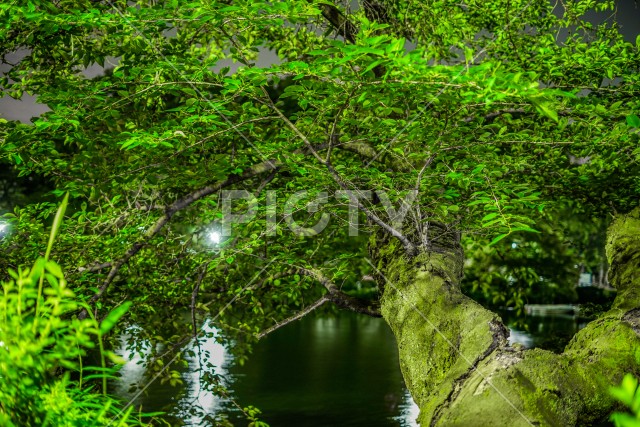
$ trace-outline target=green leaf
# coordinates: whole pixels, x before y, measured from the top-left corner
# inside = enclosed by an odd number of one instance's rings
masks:
[[[483,229],[484,228],[487,228],[495,225],[504,223],[504,219],[501,217],[486,222],[482,224]]]
[[[362,71],[361,74],[363,74],[363,75],[372,70],[379,65],[385,61],[382,60],[377,60],[373,62]]]
[[[516,227],[511,229],[511,232],[522,231],[524,231],[536,233],[540,233],[541,232],[528,226],[519,226],[521,227]]]
[[[635,128],[640,128],[640,118],[636,115],[630,115],[626,117],[626,122],[628,126]]]
[[[67,192],[64,197],[63,200],[58,209],[55,217],[53,223],[47,247],[45,255],[45,259],[48,259],[56,236],[62,223],[63,219],[68,203],[69,197],[69,193]]]
[[[494,245],[509,235],[509,233],[504,233],[506,234],[501,234],[494,238],[489,244],[489,246],[493,246]]]
[[[45,265],[46,270],[48,271],[59,279],[63,279],[64,277],[61,267],[59,265],[52,261],[47,261]]]
[[[623,101],[618,101],[614,103],[608,108],[611,110],[615,110],[619,108],[623,103]]]
[[[557,122],[558,120],[558,115],[556,111],[548,104],[550,103],[534,103],[534,105],[537,111],[543,115],[550,118],[555,121]]]
[[[640,427],[640,420],[627,413],[620,413],[616,412],[611,415],[610,420],[614,422],[616,427]]]
[[[621,388],[626,392],[629,397],[633,397],[638,387],[638,381],[634,376],[630,374],[626,374],[622,381]]]
[[[101,335],[108,333],[116,324],[120,318],[125,315],[132,303],[129,301],[127,301],[122,304],[110,312],[103,320],[100,325],[99,331]]]
[[[486,222],[498,216],[498,213],[494,212],[486,215],[482,218],[482,222]]]

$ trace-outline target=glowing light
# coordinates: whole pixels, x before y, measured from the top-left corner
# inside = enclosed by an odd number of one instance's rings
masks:
[[[511,245],[511,246],[513,249],[517,248],[517,243],[513,242]]]
[[[211,243],[217,244],[220,243],[221,240],[221,236],[219,232],[217,231],[211,231],[210,233],[209,231],[208,237]]]
[[[8,228],[8,224],[4,223],[0,223],[0,234],[1,234]]]

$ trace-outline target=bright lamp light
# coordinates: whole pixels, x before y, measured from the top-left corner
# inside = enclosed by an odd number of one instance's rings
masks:
[[[221,234],[217,231],[210,231],[208,235],[209,241],[212,243],[216,244],[220,243],[221,239]]]

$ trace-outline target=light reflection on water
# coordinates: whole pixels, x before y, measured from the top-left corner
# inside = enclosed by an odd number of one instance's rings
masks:
[[[120,368],[121,379],[112,386],[114,394],[128,401],[135,398],[135,390],[131,390],[131,386],[143,384],[145,378],[146,370],[142,363],[145,358],[150,355],[151,350],[149,341],[140,341],[136,343],[140,351],[126,350],[126,343],[139,327],[134,325],[128,327],[122,335],[118,339],[119,345],[115,352],[127,362]],[[135,405],[143,402],[134,399]]]
[[[182,369],[183,386],[172,387],[167,384],[154,383],[133,402],[147,412],[166,411],[181,425],[208,425],[203,417],[188,410],[196,406],[204,414],[226,413],[233,425],[246,425],[247,421],[230,401],[216,396],[200,387],[200,358],[215,365],[215,373],[224,377],[234,400],[241,406],[256,405],[262,412],[262,419],[273,426],[290,425],[319,426],[336,425],[351,426],[416,426],[417,409],[404,385],[398,365],[395,341],[384,321],[348,313],[343,313],[333,318],[308,317],[279,330],[266,337],[255,346],[254,351],[245,366],[239,366],[228,351],[212,337],[199,340],[199,350],[192,339],[187,347],[196,351],[196,357],[188,357],[189,369]],[[129,390],[132,385],[143,385],[152,376],[139,364],[150,351],[149,342],[137,343],[139,352],[126,351],[126,344],[130,335],[120,336],[120,348],[116,350],[127,362],[121,370],[121,378],[112,389],[113,393],[127,400],[135,396],[136,390]],[[216,332],[210,325],[206,325],[203,332]]]
[[[148,340],[136,341],[137,350],[127,350],[127,343],[131,338],[138,326],[130,326],[119,339],[119,346],[115,352],[127,361],[119,371],[120,377],[112,386],[112,393],[128,402],[132,400],[135,407],[142,405],[144,412],[164,411],[169,413],[173,419],[180,420],[180,425],[206,425],[201,417],[197,416],[187,409],[197,407],[204,413],[214,414],[225,409],[225,400],[203,388],[201,378],[204,371],[202,364],[209,363],[214,366],[213,373],[228,378],[227,365],[233,361],[226,348],[215,340],[215,329],[207,322],[202,327],[202,336],[210,336],[210,338],[200,338],[198,344],[193,338],[184,348],[195,351],[195,356],[186,356],[189,365],[188,370],[175,365],[170,368],[181,372],[183,385],[174,387],[170,385],[162,384],[159,379],[152,383],[143,394],[138,394],[139,390],[147,385],[153,377],[153,373],[147,371],[142,364],[143,360],[151,354],[151,344]],[[165,349],[161,346],[157,349],[161,352]]]
[[[180,425],[210,425],[202,414],[225,414],[234,425],[246,425],[247,421],[233,403],[201,388],[202,363],[212,363],[215,373],[224,377],[232,399],[243,407],[253,405],[262,411],[261,419],[273,426],[304,426],[315,427],[335,425],[348,426],[415,426],[418,410],[404,385],[398,365],[396,344],[393,336],[384,321],[350,313],[342,313],[334,317],[326,318],[310,316],[287,326],[260,340],[245,366],[239,366],[227,349],[215,340],[215,329],[208,324],[203,327],[204,336],[208,331],[212,337],[199,339],[199,349],[193,340],[186,346],[196,352],[196,356],[188,358],[189,368],[173,368],[181,372],[184,385],[175,387],[155,381],[134,403],[142,406],[145,411],[165,411]],[[563,346],[574,333],[584,325],[574,318],[564,317],[528,317],[525,323],[511,328],[510,341],[520,343],[527,347]],[[128,400],[135,395],[128,388],[133,384],[143,385],[151,377],[139,363],[151,351],[149,342],[138,343],[138,352],[125,352],[127,335],[120,337],[120,354],[128,361],[121,370],[122,377],[111,391]],[[190,410],[197,407],[201,414]],[[509,315],[502,316],[509,323]]]

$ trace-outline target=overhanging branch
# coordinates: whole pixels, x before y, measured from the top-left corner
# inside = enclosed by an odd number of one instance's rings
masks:
[[[310,277],[322,284],[327,291],[326,298],[338,306],[361,314],[365,314],[374,317],[381,317],[379,309],[374,303],[350,296],[341,291],[330,279],[315,270],[304,268],[299,268],[298,270],[300,274]]]
[[[336,6],[322,2],[317,4],[320,9],[323,16],[336,30],[340,36],[350,43],[354,44],[355,42],[358,29]],[[314,3],[314,0],[309,0],[309,3]]]
[[[277,170],[283,164],[277,160],[268,160],[244,170],[242,174],[229,176],[224,180],[197,190],[176,201],[167,208],[165,212],[145,234],[140,240],[133,244],[131,248],[119,259],[111,263],[111,269],[101,285],[97,293],[90,299],[89,303],[93,304],[101,298],[115,278],[123,265],[124,265],[144,247],[151,239],[157,235],[176,213],[186,208],[195,202],[222,189],[264,173]],[[83,320],[88,314],[84,309],[79,316]]]
[[[257,334],[257,338],[260,339],[267,335],[284,326],[305,316],[318,308],[325,303],[329,301],[329,297],[323,296],[315,302],[305,308],[294,315],[283,320]]]

